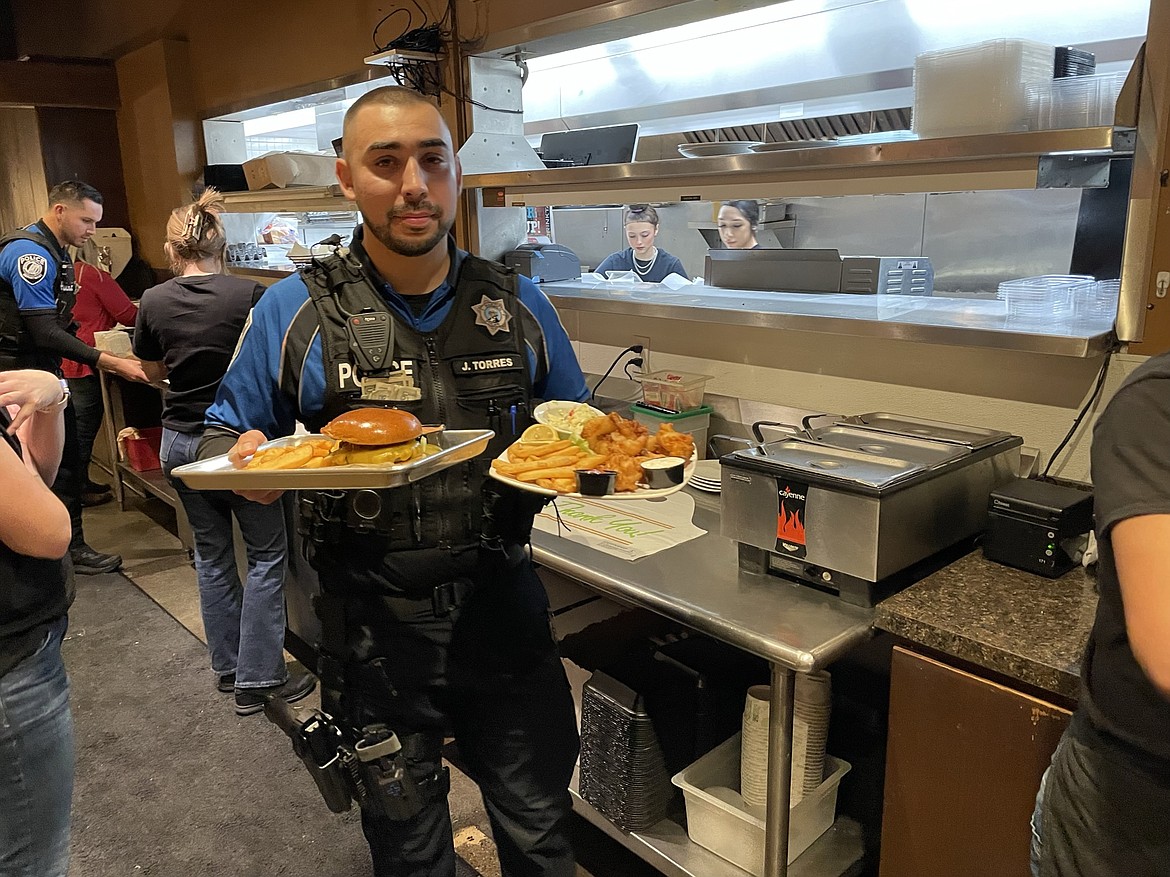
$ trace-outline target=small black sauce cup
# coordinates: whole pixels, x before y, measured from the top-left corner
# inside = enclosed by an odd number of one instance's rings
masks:
[[[680,457],[664,457],[662,458],[653,458],[642,464],[643,480],[652,489],[664,489],[673,487],[683,483],[685,466],[687,461]]]
[[[603,496],[613,493],[617,472],[610,470],[575,470],[579,494],[587,496]]]

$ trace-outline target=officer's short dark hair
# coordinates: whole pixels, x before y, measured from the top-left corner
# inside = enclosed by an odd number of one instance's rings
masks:
[[[365,108],[373,105],[398,107],[418,105],[427,105],[437,110],[434,102],[420,92],[401,86],[385,86],[370,90],[358,98],[346,111],[343,121],[342,151],[344,155],[345,143],[344,133],[349,129],[352,120]]]
[[[57,184],[49,191],[49,207],[61,203],[70,203],[79,204],[87,199],[99,205],[103,205],[103,196],[96,188],[84,182],[76,180],[69,180]]]

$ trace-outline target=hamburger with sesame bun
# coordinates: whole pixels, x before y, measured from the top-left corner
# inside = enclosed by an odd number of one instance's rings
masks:
[[[426,443],[425,435],[440,431],[443,427],[424,427],[414,415],[401,409],[368,407],[353,410],[336,417],[322,428],[321,433],[339,443],[329,455],[329,465],[366,464],[389,464],[409,462],[439,449]]]

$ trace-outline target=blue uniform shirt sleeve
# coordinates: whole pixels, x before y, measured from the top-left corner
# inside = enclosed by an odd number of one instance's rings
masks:
[[[586,401],[590,395],[574,349],[554,307],[547,297],[530,278],[520,276],[519,281],[520,300],[536,318],[541,328],[547,360],[547,373],[541,376],[530,350],[529,357],[530,373],[535,381],[534,392],[537,398],[576,401]]]
[[[32,241],[18,239],[10,242],[0,252],[0,274],[12,287],[19,310],[23,312],[56,311],[57,307],[54,290],[57,273],[56,262],[45,249]]]
[[[221,427],[237,433],[256,429],[270,439],[293,434],[298,416],[293,400],[286,398],[280,387],[280,364],[284,337],[299,307],[308,300],[308,291],[300,277],[294,274],[269,288],[252,310],[232,360],[205,418],[206,425]]]

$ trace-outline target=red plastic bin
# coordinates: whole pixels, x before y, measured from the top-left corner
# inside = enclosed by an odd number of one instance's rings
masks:
[[[133,470],[141,472],[161,469],[160,451],[162,432],[162,427],[138,428],[139,438],[128,438],[123,441],[125,451],[126,461]]]

